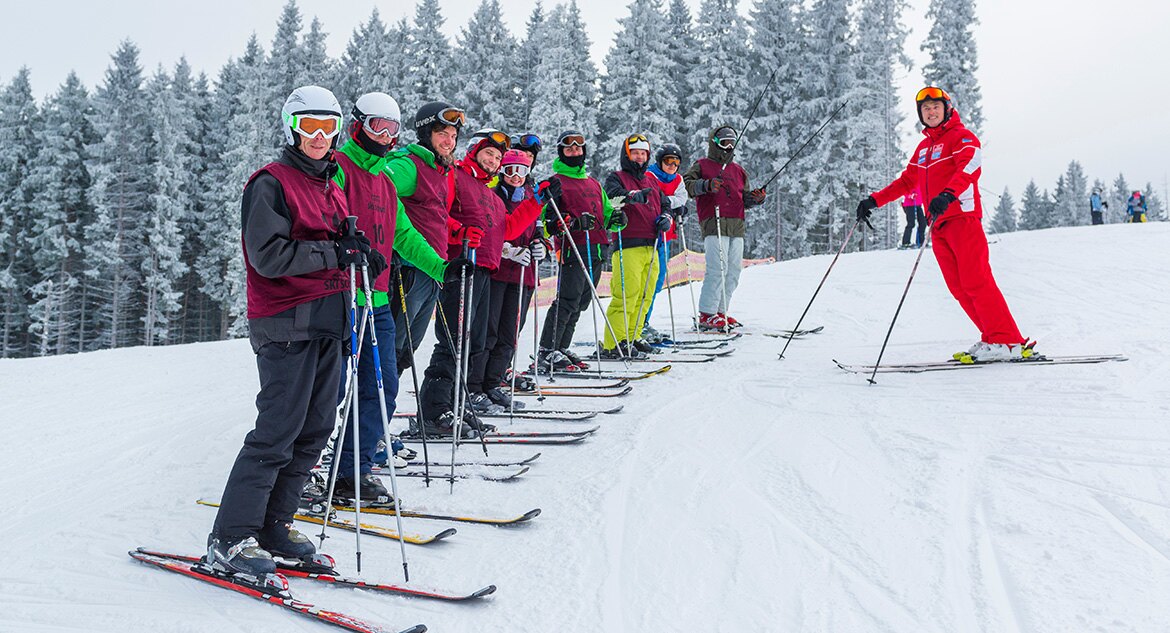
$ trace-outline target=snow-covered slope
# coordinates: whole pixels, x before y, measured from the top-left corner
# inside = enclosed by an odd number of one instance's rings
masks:
[[[733,356],[710,364],[677,366],[668,374],[638,383],[620,415],[599,417],[602,429],[582,445],[547,448],[529,473],[514,483],[458,482],[453,496],[446,485],[403,480],[403,503],[411,508],[503,514],[543,508],[532,524],[506,529],[462,525],[446,543],[407,549],[415,583],[461,591],[496,582],[498,594],[476,605],[448,605],[294,582],[298,597],[394,628],[425,622],[434,631],[893,631],[1161,631],[1170,623],[1170,419],[1168,289],[1170,224],[1049,230],[992,237],[992,266],[1024,332],[1049,354],[1122,352],[1127,363],[1052,367],[987,367],[919,375],[885,374],[874,387],[829,361],[873,362],[913,262],[914,251],[843,255],[806,322],[826,331],[792,344],[784,361],[775,360],[783,340],[756,335],[742,337]],[[252,417],[257,376],[246,341],[0,362],[0,445],[4,464],[0,578],[0,631],[83,631],[129,633],[161,631],[322,631],[328,628],[254,601],[136,564],[125,552],[139,545],[199,553],[214,514],[192,501],[218,495]],[[944,288],[932,257],[926,254],[886,353],[887,362],[939,359],[978,337]],[[816,257],[746,270],[732,313],[757,329],[792,327],[830,260]],[[363,538],[364,577],[401,581],[397,543]],[[353,536],[335,532],[325,546],[345,573],[354,573]],[[495,457],[528,456],[534,449],[497,446]],[[408,519],[407,530],[432,531],[449,525]],[[686,288],[673,290],[680,316],[690,304]],[[656,324],[669,330],[665,297],[657,307]],[[368,521],[393,526],[387,516]]]

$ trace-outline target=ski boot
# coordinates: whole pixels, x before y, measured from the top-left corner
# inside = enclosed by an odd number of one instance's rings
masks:
[[[392,508],[394,502],[393,498],[381,482],[378,477],[369,472],[360,476],[360,496],[363,506],[371,506]],[[345,500],[351,502],[357,498],[359,490],[354,484],[355,480],[351,477],[344,478],[339,475],[334,488],[334,501]]]
[[[533,377],[523,374],[517,374],[514,376],[515,382],[515,387],[516,391],[534,391],[536,388],[536,382]],[[511,389],[512,386],[514,370],[508,369],[500,386],[504,389]]]
[[[469,395],[468,404],[471,410],[478,414],[486,414],[488,415],[501,413],[506,409],[492,400],[487,394],[479,392],[474,392]]]
[[[664,335],[648,324],[645,324],[642,331],[642,337],[649,345],[658,345],[664,342]]]
[[[569,373],[579,371],[579,368],[563,353],[557,350],[544,350],[542,349],[537,356],[537,360],[530,369],[542,373]]]
[[[700,331],[724,331],[728,329],[728,324],[726,319],[723,315],[719,314],[700,313],[698,325]]]
[[[589,369],[589,364],[584,361],[581,357],[577,355],[566,347],[565,349],[558,350],[574,365],[580,370],[583,371]]]
[[[643,339],[636,339],[630,342],[634,348],[648,356],[661,353],[662,352]]]
[[[295,559],[302,561],[313,561],[317,553],[316,549],[309,538],[295,529],[291,522],[277,521],[269,524],[260,530],[256,538],[261,547],[275,557]]]
[[[277,567],[272,555],[260,546],[255,536],[235,539],[217,537],[211,534],[208,538],[208,551],[203,561],[211,571],[229,576],[242,575],[248,581],[264,585],[263,579],[269,575],[275,575]]]
[[[511,395],[502,387],[497,387],[488,391],[486,395],[492,402],[499,406],[504,410],[509,410],[511,409],[520,410],[524,408],[524,403],[518,401],[514,401]],[[535,388],[535,384],[532,386]]]

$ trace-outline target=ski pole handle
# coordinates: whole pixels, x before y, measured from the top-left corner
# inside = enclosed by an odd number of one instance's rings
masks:
[[[345,236],[356,236],[357,232],[356,225],[357,225],[358,217],[350,215],[345,218]]]

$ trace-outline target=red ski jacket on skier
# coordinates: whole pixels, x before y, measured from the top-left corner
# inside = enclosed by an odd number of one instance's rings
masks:
[[[981,195],[978,188],[978,180],[981,175],[982,154],[980,140],[964,126],[957,111],[953,111],[951,117],[941,125],[923,130],[925,138],[914,151],[904,172],[888,186],[871,195],[880,207],[917,189],[923,197],[922,204],[927,207],[934,198],[944,191],[951,193],[956,198],[941,216],[941,221],[963,215],[982,219]]]

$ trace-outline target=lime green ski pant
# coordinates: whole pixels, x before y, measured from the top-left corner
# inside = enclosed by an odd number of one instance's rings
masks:
[[[613,349],[619,341],[630,341],[638,339],[641,335],[659,272],[656,252],[653,246],[639,246],[616,250],[612,255],[612,276],[610,285],[612,298],[606,311],[606,317],[618,338],[617,342],[606,327],[603,346],[607,349]]]

